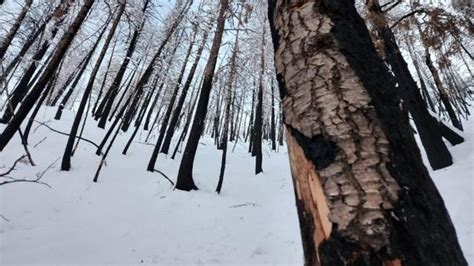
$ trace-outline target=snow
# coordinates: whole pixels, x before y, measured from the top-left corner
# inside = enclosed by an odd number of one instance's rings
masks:
[[[20,183],[0,187],[1,212],[10,222],[0,221],[0,264],[78,264],[89,263],[136,264],[140,263],[185,264],[302,264],[302,251],[292,185],[286,156],[286,149],[282,148],[281,153],[272,153],[267,147],[264,157],[265,174],[254,176],[254,158],[250,157],[244,145],[237,145],[234,153],[229,153],[227,170],[221,195],[214,192],[218,180],[221,152],[217,152],[210,139],[202,139],[196,159],[195,179],[200,190],[192,193],[175,191],[167,180],[158,174],[145,171],[153,146],[134,143],[126,157],[120,154],[127,140],[128,133],[118,138],[96,185],[92,181],[99,160],[92,145],[83,142],[72,161],[73,169],[69,172],[59,172],[60,159],[42,178],[51,188],[40,184]],[[31,151],[37,167],[22,165],[12,175],[19,178],[34,176],[60,157],[65,146],[66,137],[51,132],[44,127],[40,127],[31,137],[31,147],[46,136],[46,140]],[[24,152],[16,139],[0,155],[1,164],[9,165]],[[180,158],[174,160],[159,157],[156,167],[175,180]],[[66,113],[62,120],[48,123],[56,129],[67,133],[72,113]],[[98,141],[105,132],[90,125],[84,137]]]
[[[39,127],[30,137],[30,148],[36,167],[20,164],[11,175],[17,178],[33,178],[53,163],[53,167],[47,171],[41,179],[52,188],[41,184],[21,183],[0,186],[0,213],[10,221],[0,220],[0,265],[25,264],[154,264],[191,264],[195,265],[214,264],[266,264],[303,265],[303,255],[286,148],[281,146],[278,153],[272,152],[265,144],[264,157],[264,174],[254,176],[254,159],[248,155],[246,145],[238,144],[233,152],[228,152],[228,163],[221,195],[214,193],[218,178],[221,152],[217,152],[210,139],[204,138],[201,142],[196,159],[194,177],[200,191],[190,192],[173,191],[171,184],[159,174],[145,171],[153,146],[140,143],[138,137],[125,157],[121,153],[130,133],[121,134],[111,151],[97,183],[91,183],[99,161],[92,145],[82,142],[72,161],[73,168],[68,172],[59,171],[60,159],[66,143],[66,137],[52,132],[45,127]],[[431,173],[444,198],[457,230],[458,236],[468,261],[474,263],[473,239],[474,215],[472,204],[474,191],[472,168],[474,157],[473,147],[474,121],[467,121],[465,127],[466,143],[450,148],[456,161],[452,167]],[[66,111],[61,121],[49,120],[55,110],[50,109],[37,116],[55,129],[68,132],[74,114]],[[23,153],[18,136],[0,155],[0,166],[8,166]],[[180,161],[180,155],[174,161],[160,154],[156,167],[174,180]],[[84,137],[98,142],[105,133],[91,122],[87,125]],[[45,137],[45,141],[32,148]]]

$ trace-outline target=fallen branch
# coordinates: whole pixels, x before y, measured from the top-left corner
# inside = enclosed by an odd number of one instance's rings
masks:
[[[391,26],[388,28],[392,29],[403,20],[413,15],[420,13],[424,13],[427,11],[424,9],[418,9],[416,10],[415,10],[405,15],[400,18]]]
[[[0,177],[2,177],[6,176],[12,172],[14,170],[15,170],[16,165],[22,160],[26,157],[27,157],[26,153],[25,155],[23,155],[17,159],[9,169],[5,172],[0,174]]]
[[[47,187],[51,188],[51,186],[50,185],[46,183],[41,181],[41,180],[46,172],[51,169],[54,165],[59,159],[60,157],[58,158],[52,163],[44,170],[42,172],[38,172],[36,175],[36,179],[17,179],[9,176],[5,176],[8,175],[13,170],[15,166],[20,160],[26,156],[27,155],[23,155],[23,156],[16,160],[14,164],[6,173],[0,174],[0,177],[6,178],[10,179],[2,182],[0,182],[0,186],[10,184],[23,182],[24,183],[35,183],[47,186]]]
[[[167,179],[171,184],[173,186],[175,185],[173,181],[167,176],[162,172],[158,170],[154,169],[154,172],[157,172]]]
[[[44,138],[34,145],[33,148],[35,148],[40,144],[48,138],[46,137],[44,137]]]
[[[1,217],[4,221],[9,222],[11,221],[4,216],[5,215],[0,214],[0,219]]]
[[[246,206],[254,206],[252,207],[261,206],[255,203],[249,203],[251,202],[237,205],[229,206],[229,208],[236,208]]]
[[[65,136],[69,136],[69,134],[59,131],[51,127],[45,123],[35,120],[33,121],[40,124],[40,125],[45,127],[54,132]],[[76,136],[76,138],[84,141],[90,144],[91,144],[97,148],[99,148],[99,145],[98,145],[92,141],[88,139],[82,137]]]

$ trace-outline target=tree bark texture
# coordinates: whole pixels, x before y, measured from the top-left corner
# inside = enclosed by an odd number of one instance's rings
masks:
[[[302,234],[306,265],[466,265],[455,231],[442,199],[422,163],[420,154],[409,125],[407,113],[400,109],[400,100],[397,94],[394,80],[376,51],[364,22],[356,11],[353,1],[328,1],[270,0],[269,12],[275,51],[275,61],[287,132],[290,161]]]

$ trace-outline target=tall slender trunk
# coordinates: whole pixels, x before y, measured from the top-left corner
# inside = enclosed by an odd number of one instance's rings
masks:
[[[265,19],[262,35],[261,60],[260,58],[261,64],[261,70],[259,78],[259,87],[257,95],[257,103],[255,113],[255,117],[253,129],[253,144],[252,155],[256,156],[255,169],[255,174],[259,174],[259,173],[263,172],[262,165],[262,133],[263,111],[263,95],[265,66],[265,62],[264,58],[265,54],[264,52],[265,46],[266,21]]]
[[[229,75],[226,80],[225,104],[224,115],[224,120],[221,145],[222,151],[221,166],[216,192],[220,193],[222,188],[224,177],[226,161],[228,142],[230,117],[233,95],[232,91],[233,89],[233,83],[235,78],[236,72],[237,62],[237,58],[239,50],[239,37],[240,29],[238,29],[235,38],[233,50],[232,55],[230,61],[229,71]],[[240,12],[239,19],[240,19],[241,14]]]
[[[275,111],[275,97],[274,92],[273,77],[271,80],[271,119],[270,124],[271,122],[270,128],[271,126],[270,133],[270,137],[272,150],[276,151],[276,130]]]
[[[204,127],[209,98],[213,83],[214,72],[223,36],[227,10],[229,7],[229,0],[220,0],[220,8],[216,24],[216,30],[208,61],[204,73],[204,77],[199,99],[190,133],[180,165],[177,178],[176,188],[180,190],[191,191],[189,190],[197,189],[192,176],[194,161],[195,156],[200,137]]]
[[[180,113],[181,113],[187,94],[192,82],[205,45],[208,36],[209,30],[208,30],[203,33],[202,41],[197,51],[195,59],[193,64],[189,72],[177,104],[170,121],[162,147],[160,152],[167,154],[170,146],[170,144],[176,128]]]
[[[74,20],[62,37],[57,46],[51,59],[47,65],[43,73],[29,93],[23,101],[19,109],[5,128],[0,136],[0,151],[2,151],[11,139],[40,96],[49,80],[54,73],[59,64],[87,15],[95,0],[84,0],[83,4]]]
[[[63,109],[65,108],[70,98],[81,78],[88,65],[90,60],[94,54],[100,42],[102,37],[106,30],[106,26],[104,26],[96,41],[91,49],[85,57],[83,62],[80,63],[83,65],[79,65],[80,69],[77,74],[74,80],[74,81],[69,88],[66,94],[63,98],[59,106],[55,115],[54,119],[58,120],[61,118]],[[109,18],[106,23],[106,25],[110,22]]]
[[[99,128],[105,128],[106,122],[117,94],[124,75],[128,65],[136,48],[137,42],[142,30],[145,23],[146,19],[145,13],[148,7],[150,0],[146,0],[142,9],[143,16],[144,16],[139,26],[135,29],[131,40],[127,50],[126,55],[112,83],[105,96],[102,104],[103,108],[98,109],[102,111],[96,115],[100,117],[98,125]]]
[[[193,35],[187,50],[180,73],[177,80],[176,79],[176,84],[174,88],[169,102],[168,107],[164,115],[161,125],[158,138],[152,154],[152,157],[156,163],[157,157],[161,147],[169,121],[179,90],[188,62],[190,56],[193,48],[196,35],[196,31],[194,31]],[[153,164],[153,170],[154,168],[154,162]]]
[[[25,0],[25,2],[21,11],[17,18],[15,20],[12,26],[0,45],[0,59],[3,59],[4,56],[13,39],[18,31],[23,21],[33,2],[33,0]]]
[[[137,103],[143,93],[143,89],[145,85],[146,85],[154,70],[155,65],[158,59],[161,55],[167,43],[169,42],[190,6],[189,5],[185,5],[179,15],[168,30],[166,34],[164,39],[157,50],[144,73],[140,79],[137,85],[137,92],[132,102],[132,106],[136,106]],[[124,118],[124,122],[122,126],[122,130],[126,131],[128,129],[131,119],[131,112],[127,112]],[[177,88],[179,88],[180,79],[178,79],[178,83]],[[186,60],[189,56],[189,51]],[[184,31],[181,33],[184,34]]]
[[[90,96],[93,86],[96,77],[99,70],[101,64],[104,58],[111,41],[114,35],[119,22],[125,8],[125,1],[119,3],[118,10],[106,39],[92,71],[82,97],[75,117],[72,125],[61,163],[61,171],[69,171],[71,167],[71,155],[72,157],[74,143],[79,126],[82,119],[87,102],[87,100]],[[85,113],[86,117],[89,114]]]
[[[426,48],[425,51],[426,61],[425,61],[433,77],[436,86],[438,90],[438,92],[440,99],[444,106],[448,114],[451,121],[452,125],[460,130],[464,130],[462,124],[453,108],[448,95],[444,87],[440,77],[438,71],[432,62],[431,57],[429,50],[429,48]]]

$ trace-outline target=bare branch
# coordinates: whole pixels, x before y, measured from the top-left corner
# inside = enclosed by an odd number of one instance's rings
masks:
[[[22,160],[26,157],[27,157],[26,153],[25,155],[23,155],[17,159],[9,169],[5,172],[0,174],[0,177],[2,177],[6,176],[12,172],[14,170],[15,170],[16,165]]]

